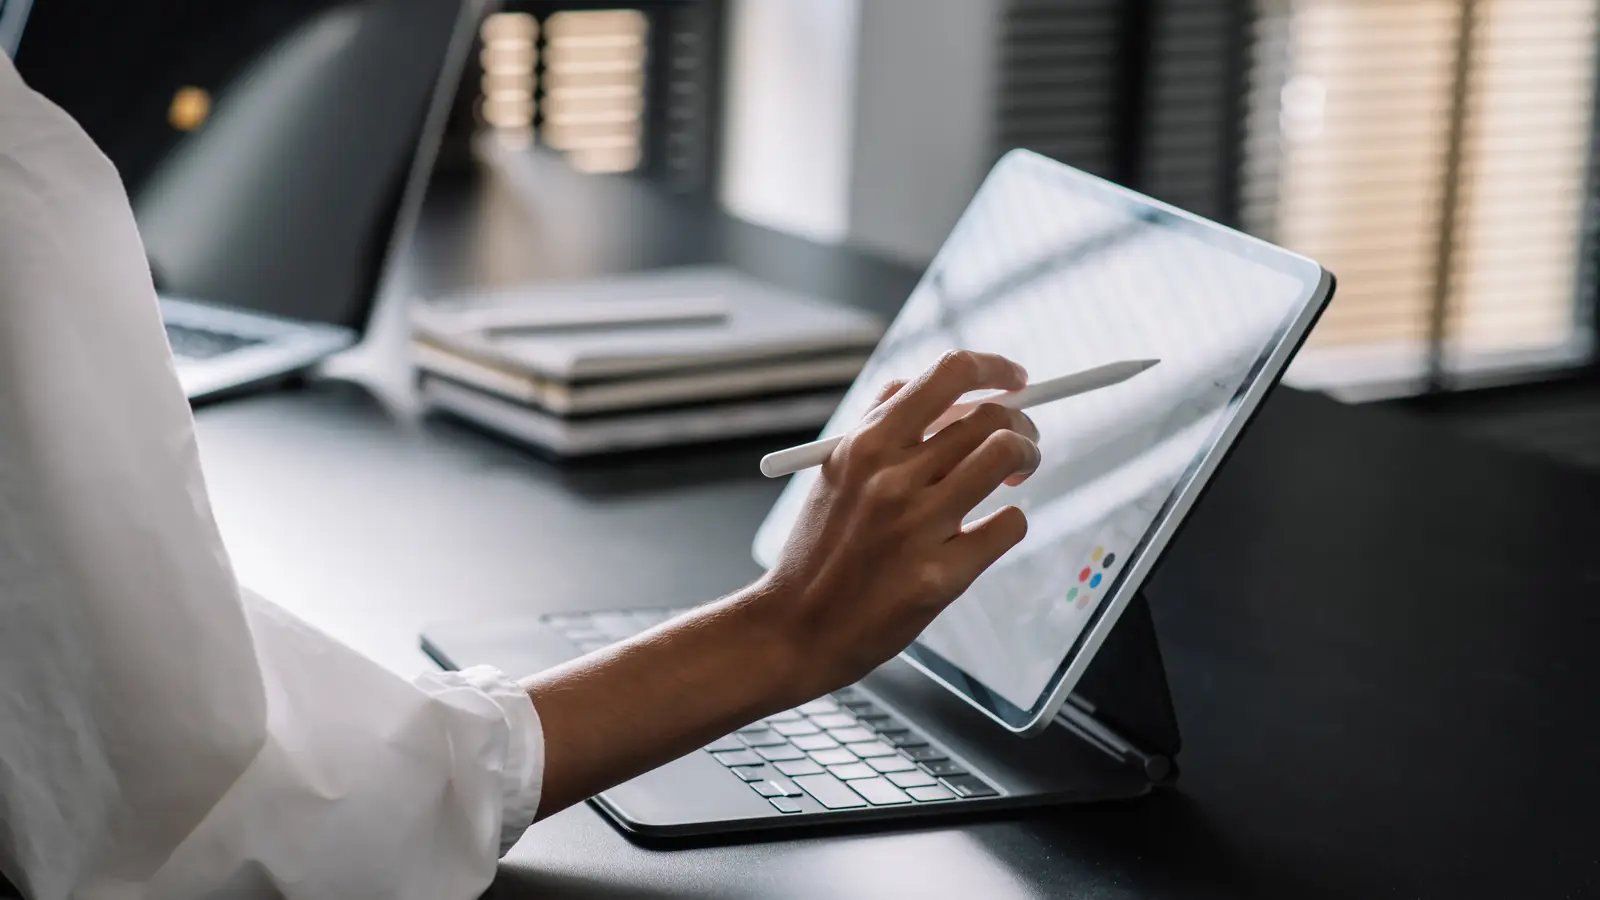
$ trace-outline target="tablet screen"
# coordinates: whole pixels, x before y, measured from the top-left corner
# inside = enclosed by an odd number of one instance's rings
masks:
[[[974,520],[1009,503],[1027,512],[1029,534],[928,627],[906,655],[1010,725],[1022,722],[1052,694],[1087,631],[1120,591],[1132,591],[1149,567],[1152,535],[1166,523],[1186,490],[1196,489],[1207,456],[1225,450],[1223,438],[1254,383],[1274,380],[1320,306],[1321,269],[1308,260],[1159,205],[1033,154],[1013,153],[996,166],[823,433],[845,432],[863,415],[886,380],[915,376],[951,347],[1000,353],[1023,364],[1037,380],[1123,359],[1160,358],[1160,364],[1119,385],[1034,408],[1029,413],[1039,428],[1042,466],[1023,486],[1001,488],[970,515]],[[756,538],[756,559],[771,566],[818,474],[815,468],[794,476]]]

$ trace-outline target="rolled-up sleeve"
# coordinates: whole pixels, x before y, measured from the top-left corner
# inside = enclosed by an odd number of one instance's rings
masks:
[[[415,680],[420,688],[441,701],[465,710],[479,709],[482,697],[494,703],[507,724],[506,747],[499,766],[503,800],[499,853],[503,856],[520,838],[536,817],[541,793],[544,757],[543,731],[537,712],[526,690],[493,667],[479,666],[459,672],[427,673]]]
[[[267,695],[267,740],[262,750],[152,882],[152,897],[201,897],[241,879],[264,878],[262,896],[292,898],[462,898],[478,896],[492,881],[497,858],[522,835],[537,811],[543,764],[543,743],[537,714],[526,692],[501,673],[489,667],[426,675],[411,684],[276,606],[248,593],[244,602]]]

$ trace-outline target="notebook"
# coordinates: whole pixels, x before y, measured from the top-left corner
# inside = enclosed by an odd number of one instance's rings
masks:
[[[671,372],[724,373],[734,380],[745,376],[753,364],[809,360],[844,355],[867,356],[883,333],[882,321],[865,312],[778,288],[725,267],[688,267],[622,275],[590,281],[454,295],[421,302],[413,310],[412,321],[417,342],[544,382],[578,384]],[[653,303],[682,313],[659,321],[629,324]],[[516,328],[515,310],[527,310],[531,326]]]
[[[582,416],[677,406],[693,403],[787,393],[824,386],[845,386],[859,373],[867,354],[856,352],[782,361],[747,367],[738,370],[684,371],[619,380],[573,384],[540,377],[455,352],[420,339],[413,343],[412,356],[419,370],[438,379],[462,385],[554,415]]]
[[[596,455],[803,430],[815,430],[831,416],[843,394],[843,389],[767,398],[639,412],[628,415],[573,419],[560,417],[446,380],[424,374],[420,380],[420,394],[428,405],[507,438],[562,457]]]
[[[593,281],[454,295],[418,304],[413,313],[412,353],[424,402],[505,436],[566,457],[817,428],[826,420],[882,335],[882,321],[866,313],[777,288],[725,267],[703,266],[615,276]]]

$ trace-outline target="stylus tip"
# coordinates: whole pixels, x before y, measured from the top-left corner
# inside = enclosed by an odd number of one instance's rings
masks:
[[[1160,359],[1148,359],[1140,361],[1140,371],[1146,370],[1153,367],[1159,363]]]

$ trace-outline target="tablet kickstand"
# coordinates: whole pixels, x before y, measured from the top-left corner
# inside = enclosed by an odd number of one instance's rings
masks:
[[[1056,717],[1056,723],[1083,740],[1121,762],[1139,769],[1155,786],[1176,782],[1178,771],[1175,759],[1182,743],[1149,604],[1141,590],[1128,605],[1078,685]]]

